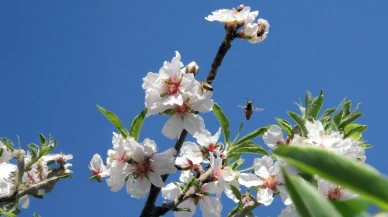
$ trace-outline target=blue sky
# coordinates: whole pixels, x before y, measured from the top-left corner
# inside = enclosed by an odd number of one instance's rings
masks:
[[[235,105],[245,103],[245,97],[256,99],[255,106],[266,108],[263,112],[255,113],[251,120],[245,123],[243,132],[247,133],[257,128],[275,123],[274,117],[287,118],[286,111],[298,111],[294,103],[309,90],[316,96],[322,88],[325,92],[324,108],[337,106],[343,97],[362,103],[361,110],[365,115],[359,122],[370,126],[364,136],[374,147],[367,151],[367,162],[388,175],[386,156],[388,148],[385,144],[385,123],[387,119],[388,46],[386,42],[388,15],[386,11],[388,2],[383,0],[367,1],[279,1],[203,1],[111,1],[93,0],[12,1],[0,1],[0,63],[1,85],[0,135],[15,140],[18,134],[24,147],[30,142],[38,143],[37,132],[53,135],[59,142],[56,151],[73,154],[74,178],[70,180],[61,180],[52,193],[45,196],[44,200],[33,199],[28,210],[22,212],[21,216],[31,216],[35,211],[44,216],[92,216],[99,217],[114,216],[119,217],[138,216],[145,201],[131,198],[124,190],[118,193],[112,193],[105,183],[87,182],[90,173],[87,166],[93,154],[99,153],[105,158],[107,149],[111,148],[111,140],[114,129],[94,106],[98,104],[116,113],[126,126],[130,125],[132,118],[144,108],[144,92],[141,87],[142,79],[148,71],[157,72],[165,60],[170,61],[177,49],[181,53],[184,64],[196,61],[201,69],[198,78],[205,79],[213,58],[224,35],[223,24],[206,22],[205,17],[216,9],[236,7],[241,3],[260,11],[259,16],[268,20],[271,26],[269,36],[263,43],[252,45],[245,41],[235,40],[221,67],[214,83],[214,99],[230,118],[233,137],[243,117],[242,110]],[[146,120],[140,139],[148,137],[156,141],[161,151],[170,148],[174,142],[162,136],[161,128],[167,119],[163,117],[153,116]],[[255,215],[277,217],[282,206],[278,198],[272,206],[257,208]],[[203,115],[207,128],[213,133],[220,127],[212,113]],[[230,211],[233,202],[225,198],[223,217]],[[261,138],[254,140],[263,145]]]

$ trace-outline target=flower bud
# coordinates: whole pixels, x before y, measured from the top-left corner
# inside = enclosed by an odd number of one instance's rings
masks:
[[[195,63],[197,62],[192,61],[194,62],[192,62],[186,66],[186,74],[190,73],[194,74],[194,77],[199,71],[199,66]]]

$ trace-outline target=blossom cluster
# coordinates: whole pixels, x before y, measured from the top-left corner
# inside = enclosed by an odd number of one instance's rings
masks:
[[[47,154],[37,158],[28,151],[26,152],[20,149],[16,150],[12,150],[1,141],[0,142],[0,184],[0,197],[12,194],[16,191],[21,191],[30,188],[37,184],[42,183],[53,177],[66,177],[72,174],[72,172],[69,168],[73,165],[67,162],[72,159],[73,155],[55,154]],[[29,207],[29,195],[27,194],[19,198],[18,202],[21,207],[25,209]],[[13,163],[14,160],[22,162],[23,175],[19,183],[17,180],[18,170],[20,166]],[[53,164],[57,164],[59,168],[49,168]],[[48,189],[39,189],[42,190],[50,190]]]

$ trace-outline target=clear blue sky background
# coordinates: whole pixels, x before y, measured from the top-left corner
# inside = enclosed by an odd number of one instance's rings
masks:
[[[204,79],[224,34],[223,24],[206,22],[205,17],[216,9],[236,7],[242,3],[260,11],[259,16],[268,20],[271,26],[269,36],[263,43],[252,45],[245,41],[236,40],[226,57],[214,85],[214,100],[220,104],[230,119],[233,137],[242,119],[242,110],[235,105],[245,103],[245,97],[256,99],[256,106],[265,108],[264,112],[256,113],[245,125],[243,132],[248,133],[256,128],[275,123],[274,117],[287,118],[286,110],[298,111],[294,103],[309,90],[316,96],[322,88],[325,92],[324,108],[337,106],[344,96],[362,104],[361,111],[365,116],[358,122],[370,125],[364,136],[374,147],[367,151],[367,162],[386,174],[388,173],[386,157],[388,150],[386,145],[387,97],[388,46],[387,37],[388,14],[386,10],[388,2],[383,0],[367,1],[282,1],[278,0],[264,1],[154,1],[50,0],[20,1],[2,0],[0,4],[0,78],[1,120],[0,135],[16,140],[16,135],[20,135],[23,146],[33,142],[38,143],[37,133],[52,134],[59,142],[56,151],[74,154],[74,180],[61,180],[52,193],[46,196],[43,200],[33,199],[28,210],[23,212],[20,216],[32,216],[32,212],[38,212],[42,217],[83,216],[107,217],[112,216],[121,217],[138,216],[145,201],[131,198],[124,189],[118,193],[112,193],[105,183],[88,183],[90,175],[87,165],[94,154],[99,152],[105,159],[107,149],[111,148],[111,139],[114,129],[94,106],[98,104],[116,113],[127,127],[135,115],[144,108],[144,92],[141,87],[143,77],[150,71],[157,72],[165,60],[170,61],[176,49],[180,52],[184,63],[196,61],[201,69],[198,78]],[[161,128],[168,118],[153,116],[146,120],[140,139],[148,137],[156,141],[161,151],[171,147],[174,142],[162,136]],[[256,209],[255,215],[277,217],[282,206],[278,199],[273,205]],[[218,129],[218,124],[212,113],[204,115],[208,129],[213,133]],[[234,203],[225,198],[223,217],[230,210]],[[254,140],[263,145],[262,138]],[[197,216],[201,216],[198,208]]]

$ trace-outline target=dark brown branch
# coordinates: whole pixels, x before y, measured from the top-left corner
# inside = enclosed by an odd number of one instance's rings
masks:
[[[236,37],[236,30],[232,29],[226,29],[226,33],[225,37],[222,42],[214,59],[207,77],[206,81],[210,84],[215,80],[218,70],[226,54],[231,47],[231,43]],[[155,202],[161,190],[162,189],[151,184],[151,189],[144,207],[141,213],[140,217],[154,217],[161,216],[165,214],[173,208],[176,208],[176,206],[166,207],[167,206],[157,207],[155,206]],[[185,130],[183,130],[180,136],[173,147],[177,150],[177,154],[179,154],[180,150],[188,132]],[[168,174],[161,176],[164,182],[168,179]],[[182,198],[183,200],[183,195]]]

